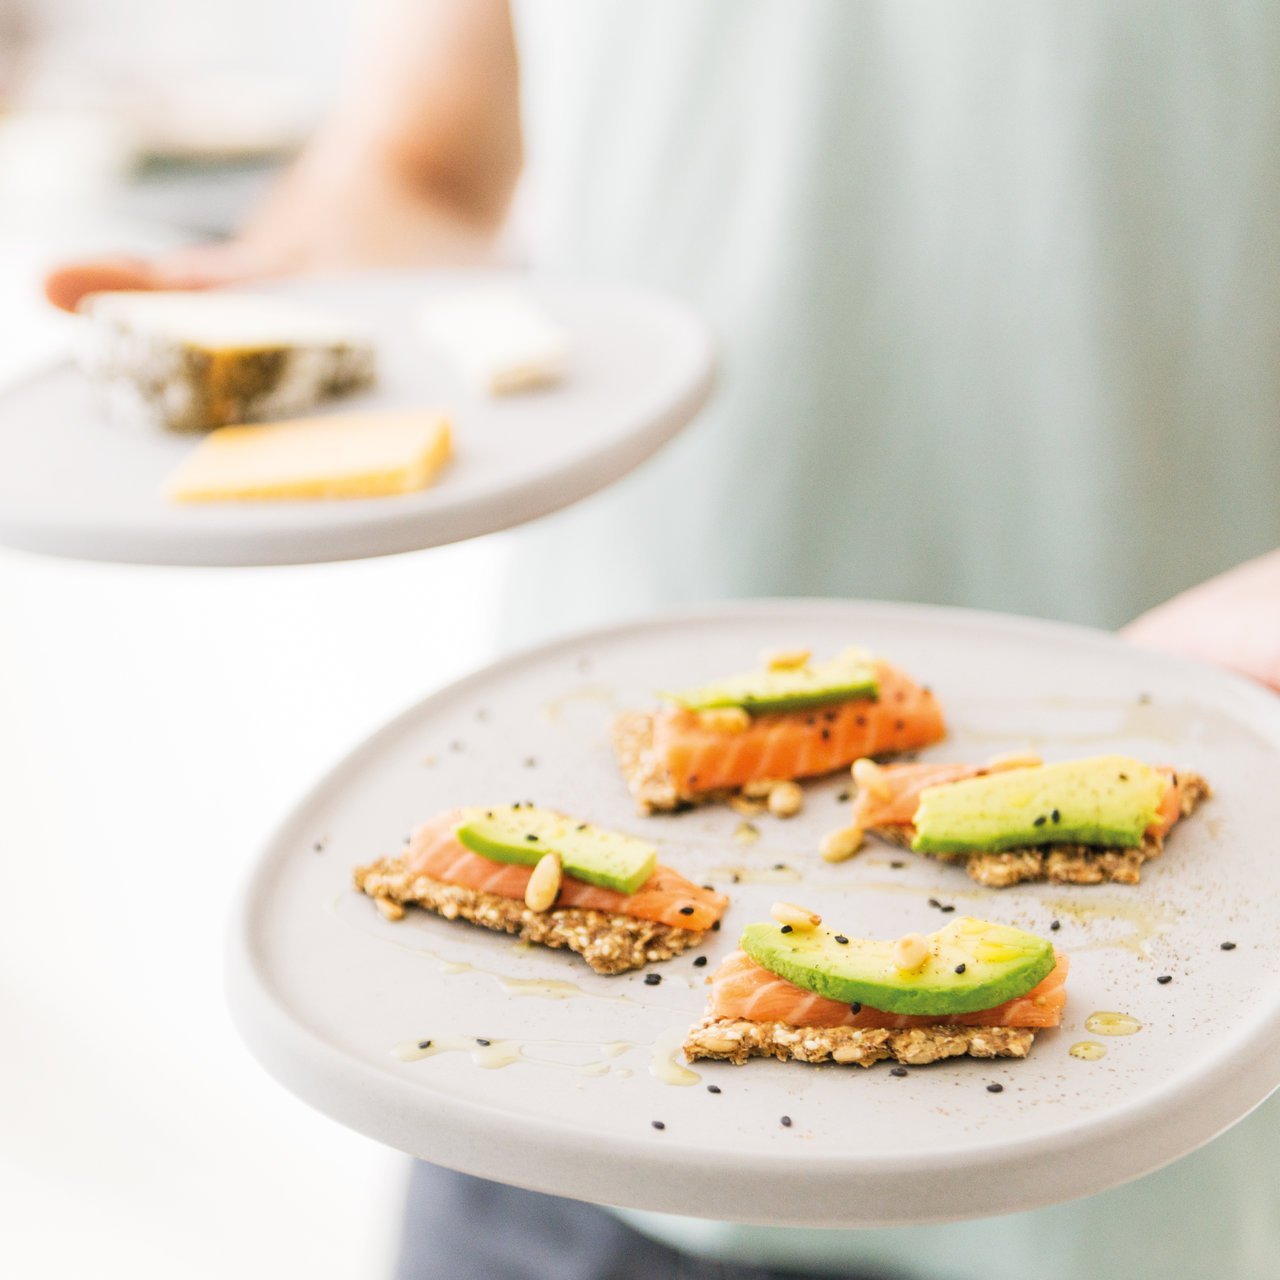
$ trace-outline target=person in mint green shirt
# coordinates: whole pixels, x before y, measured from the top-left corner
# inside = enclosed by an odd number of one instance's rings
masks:
[[[513,638],[607,621],[675,602],[758,594],[864,596],[980,606],[1115,627],[1193,587],[1134,626],[1133,637],[1227,664],[1280,688],[1280,258],[1275,210],[1280,186],[1280,7],[1257,0],[1086,0],[1067,6],[1045,0],[543,0],[396,0],[383,8],[335,115],[239,239],[154,262],[74,263],[50,275],[49,295],[66,306],[104,281],[150,287],[191,286],[309,268],[483,260],[501,235],[538,269],[620,278],[670,289],[696,302],[716,328],[724,359],[716,402],[682,438],[616,488],[513,536],[509,596]],[[767,1230],[578,1206],[421,1167],[416,1171],[402,1276],[750,1276],[775,1271],[969,1280],[1208,1276],[1263,1280],[1280,1266],[1280,1108],[1274,1100],[1201,1151],[1136,1183],[1077,1202],[1003,1218],[996,1184],[989,1219],[947,1226],[849,1232]]]

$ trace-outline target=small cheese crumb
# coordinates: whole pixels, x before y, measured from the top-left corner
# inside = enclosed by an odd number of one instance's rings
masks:
[[[486,394],[502,395],[538,388],[557,382],[564,376],[570,349],[569,335],[529,298],[511,289],[488,288],[441,296],[426,303],[420,311],[419,329],[426,342],[443,350],[465,380],[476,390]]]
[[[275,500],[372,497],[405,493],[429,486],[452,455],[451,429],[448,420],[435,411],[400,411],[346,414],[259,425],[223,427],[209,434],[173,473],[166,486],[167,496],[176,502],[189,503],[247,500]]]

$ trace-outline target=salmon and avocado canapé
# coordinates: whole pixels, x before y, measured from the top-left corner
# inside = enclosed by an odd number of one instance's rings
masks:
[[[354,881],[388,919],[400,919],[409,905],[518,936],[528,942],[575,951],[598,973],[618,973],[668,958],[699,944],[725,913],[729,899],[657,863],[655,846],[549,811],[521,805],[447,811],[417,828],[403,852],[356,869]]]
[[[1002,887],[1031,879],[1066,883],[1139,882],[1142,864],[1159,854],[1172,827],[1211,794],[1207,782],[1196,773],[1152,766],[1126,755],[1108,755],[1047,764],[1033,756],[999,758],[983,765],[949,763],[854,766],[858,790],[853,803],[854,826],[943,861],[963,861],[971,878],[992,887]]]
[[[830,661],[813,662],[808,650],[793,650],[767,658],[762,669],[697,688],[666,694],[658,711],[624,714],[614,726],[614,743],[625,778],[641,812],[669,811],[778,783],[823,775],[844,768],[857,758],[890,756],[931,745],[946,735],[941,709],[933,693],[881,658],[853,649]]]
[[[707,1016],[690,1032],[683,1048],[687,1057],[745,1062],[751,1056],[870,1065],[885,1058],[918,1065],[954,1056],[1025,1057],[1037,1030],[1059,1026],[1069,962],[1045,938],[1008,926],[963,916],[931,935],[910,934],[893,941],[854,938],[815,926],[809,929],[773,922],[748,925],[740,940],[741,949],[727,957],[711,976]]]

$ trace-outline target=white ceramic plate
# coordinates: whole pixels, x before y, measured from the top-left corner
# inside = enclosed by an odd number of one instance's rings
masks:
[[[1021,1210],[1099,1191],[1184,1155],[1242,1117],[1280,1082],[1280,950],[1275,946],[1275,833],[1280,827],[1280,700],[1231,676],[1064,625],[913,606],[835,602],[765,602],[725,606],[570,639],[488,668],[419,703],[360,747],[305,799],[265,849],[231,934],[230,989],[235,1018],[253,1050],[285,1086],[334,1118],[405,1151],[471,1173],[593,1201],[756,1223],[843,1226],[921,1223]],[[927,900],[1047,933],[1073,958],[1065,1026],[1041,1035],[1027,1061],[951,1061],[907,1072],[767,1062],[697,1065],[693,1084],[668,1084],[650,1068],[703,1010],[702,976],[691,955],[648,969],[663,979],[595,976],[577,959],[417,912],[393,925],[348,886],[352,866],[395,849],[415,823],[448,805],[529,799],[658,839],[664,862],[734,895],[725,926],[706,949],[712,966],[779,896],[814,907],[849,934],[890,937],[950,920]],[[805,813],[788,823],[761,817],[756,844],[734,843],[741,817],[722,807],[647,821],[634,815],[605,740],[615,709],[650,704],[653,689],[693,683],[751,664],[761,647],[805,645],[825,654],[851,643],[874,647],[935,688],[949,714],[952,736],[929,755],[962,759],[1033,747],[1050,759],[1115,750],[1202,771],[1218,795],[1178,831],[1138,886],[979,888],[959,870],[871,842],[855,860],[831,867],[815,854],[821,835],[846,820],[839,778],[810,786]],[[1096,1011],[1129,1013],[1143,1029],[1124,1038],[1088,1034],[1082,1024]],[[393,1051],[426,1039],[451,1051],[404,1062]],[[1106,1046],[1101,1061],[1077,1060],[1067,1049],[1086,1038]],[[775,876],[780,883],[729,883],[734,866]]]
[[[705,402],[712,382],[711,342],[703,324],[684,303],[640,289],[476,272],[397,272],[294,280],[259,286],[348,315],[376,333],[381,375],[375,390],[335,402],[324,412],[421,406],[445,408],[454,420],[457,457],[433,487],[419,493],[371,500],[176,506],[161,497],[162,481],[195,443],[191,438],[118,430],[101,421],[90,385],[70,364],[30,378],[0,398],[0,543],[46,554],[123,562],[206,565],[278,564],[351,559],[421,549],[511,527],[575,502],[627,474],[677,433]],[[416,336],[415,311],[429,294],[508,278],[539,300],[571,333],[574,345],[569,375],[558,387],[496,399],[473,394]]]

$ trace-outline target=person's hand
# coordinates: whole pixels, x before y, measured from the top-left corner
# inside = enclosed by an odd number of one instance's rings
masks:
[[[489,261],[523,163],[517,56],[508,0],[378,0],[353,38],[358,51],[329,118],[250,224],[232,241],[185,250],[152,260],[110,258],[60,265],[46,276],[45,293],[55,305],[72,311],[87,293],[111,289],[196,289],[303,271],[332,271],[407,265],[472,265]]]
[[[397,265],[474,265],[488,260],[492,254],[493,226],[441,207],[426,194],[371,169],[343,174],[318,173],[304,160],[279,186],[259,214],[237,239],[176,250],[153,259],[107,257],[58,265],[45,276],[44,289],[49,302],[71,312],[87,294],[109,290],[187,290],[241,283],[304,271],[346,270]]]
[[[1134,642],[1219,664],[1251,677],[1280,692],[1280,550],[1237,567],[1194,588],[1142,615],[1121,632]]]

